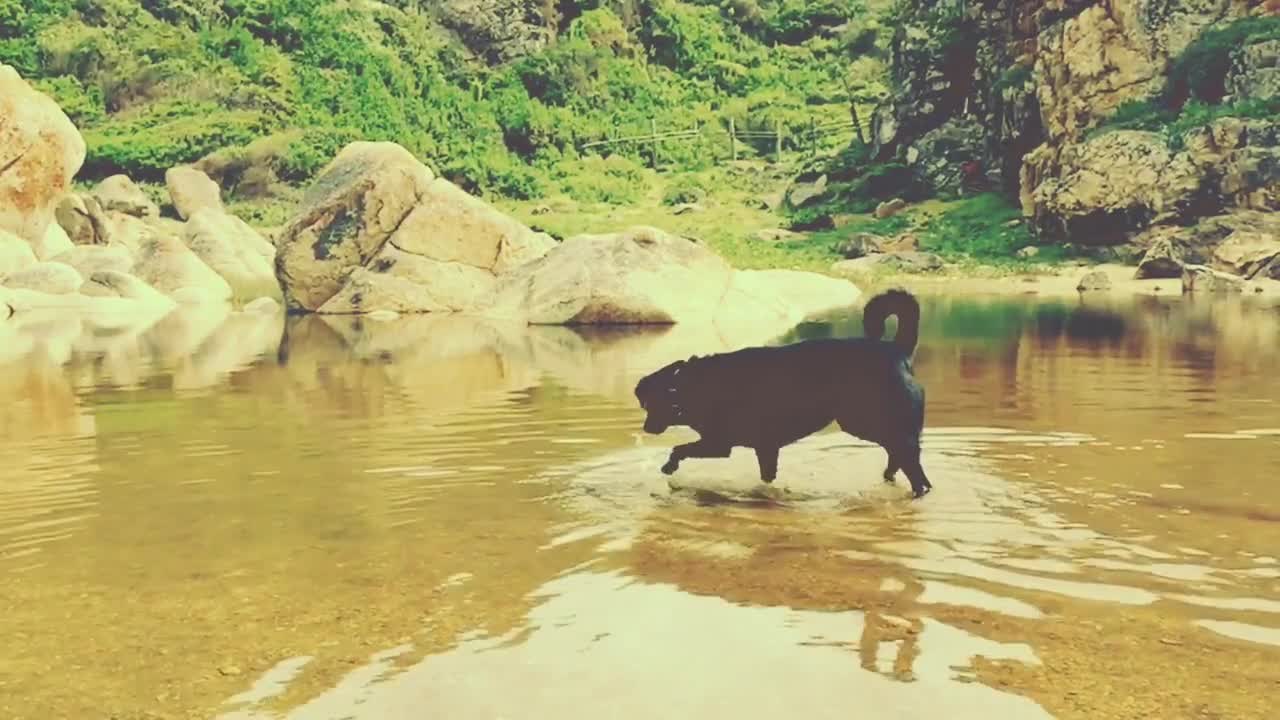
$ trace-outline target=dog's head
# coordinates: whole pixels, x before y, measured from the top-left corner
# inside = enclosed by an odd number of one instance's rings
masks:
[[[636,384],[635,395],[640,405],[647,413],[643,428],[645,432],[652,434],[662,434],[668,427],[684,424],[684,411],[680,403],[682,379],[681,375],[687,366],[687,361],[676,361],[645,376]]]

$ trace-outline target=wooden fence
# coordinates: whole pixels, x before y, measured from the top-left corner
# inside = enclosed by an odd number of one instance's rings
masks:
[[[776,121],[773,130],[741,130],[736,128],[735,122],[731,117],[726,128],[708,128],[697,124],[691,129],[658,131],[657,119],[651,119],[648,133],[614,137],[588,142],[579,146],[581,151],[630,144],[634,144],[649,147],[650,165],[656,169],[659,163],[659,145],[668,142],[702,142],[720,137],[727,138],[727,152],[722,159],[734,161],[739,160],[739,144],[754,144],[750,141],[773,140],[773,161],[780,164],[783,160],[784,147],[789,141],[793,149],[811,155],[816,154],[821,138],[839,134],[856,135],[861,138],[866,137],[864,128],[852,119],[821,124],[811,118],[808,128],[789,134],[781,121]]]

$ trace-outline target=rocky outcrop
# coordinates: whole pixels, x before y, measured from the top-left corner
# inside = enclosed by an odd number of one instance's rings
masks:
[[[906,164],[931,190],[951,193],[970,181],[1017,198],[1046,239],[1093,245],[1120,243],[1130,234],[1166,222],[1183,225],[1233,209],[1280,209],[1280,157],[1274,137],[1280,125],[1270,118],[1248,121],[1225,119],[1181,137],[1130,130],[1103,132],[1098,128],[1126,104],[1148,101],[1164,90],[1171,61],[1206,31],[1247,15],[1256,3],[1236,0],[1057,0],[1048,3],[1017,0],[908,0],[900,5],[901,23],[892,42],[892,69],[899,92],[872,115],[876,159]],[[1245,42],[1232,51],[1224,102],[1275,97],[1280,77],[1280,42]]]
[[[166,186],[172,205],[180,218],[187,220],[200,210],[209,209],[221,211],[223,208],[220,187],[202,171],[188,166],[173,167],[165,173]]]
[[[279,236],[276,266],[288,306],[295,311],[346,313],[379,311],[422,312],[465,310],[486,299],[498,276],[543,254],[554,242],[509,218],[444,179],[437,178],[408,152],[393,143],[356,142],[346,146],[322,173],[304,197],[300,211]]]
[[[1027,155],[1024,175],[1026,187],[1034,187],[1028,193],[1031,212],[1041,230],[1052,236],[1087,245],[1113,245],[1122,243],[1131,232],[1179,218],[1198,197],[1203,175],[1187,154],[1171,152],[1164,138],[1155,133],[1136,131],[1115,131],[1056,152],[1042,148]]]
[[[500,64],[532,53],[544,48],[553,35],[544,16],[548,3],[525,0],[445,0],[440,6],[439,13],[442,24],[457,33],[468,49],[491,64]]]
[[[0,229],[31,242],[41,241],[54,217],[54,210],[62,196],[69,190],[72,179],[83,164],[86,152],[85,143],[73,124],[53,100],[32,88],[9,66],[0,64]]]

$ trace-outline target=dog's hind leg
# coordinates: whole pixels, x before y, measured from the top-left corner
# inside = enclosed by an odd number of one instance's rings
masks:
[[[892,453],[886,448],[888,454],[888,458],[886,468],[883,473],[883,478],[886,483],[894,483],[896,474],[901,468],[899,464]]]
[[[757,458],[762,482],[771,484],[776,477],[779,451],[779,448],[769,447],[756,447],[755,451]]]
[[[685,459],[692,458],[728,458],[731,453],[731,446],[710,441],[703,439],[697,441],[676,446],[671,450],[668,460],[661,469],[664,474],[671,475],[677,470],[680,462]]]
[[[913,445],[898,452],[897,458],[911,483],[913,498],[919,499],[933,489],[920,463],[920,449],[918,445]]]

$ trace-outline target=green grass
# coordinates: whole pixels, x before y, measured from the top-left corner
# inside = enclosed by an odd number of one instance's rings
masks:
[[[1038,245],[1036,238],[1022,218],[1020,209],[999,194],[987,193],[959,201],[928,223],[918,235],[921,249],[936,253],[947,259],[965,258],[990,263],[1023,263],[1015,254],[1023,247]],[[1058,246],[1039,246],[1038,263],[1051,262],[1062,259],[1065,253]]]

